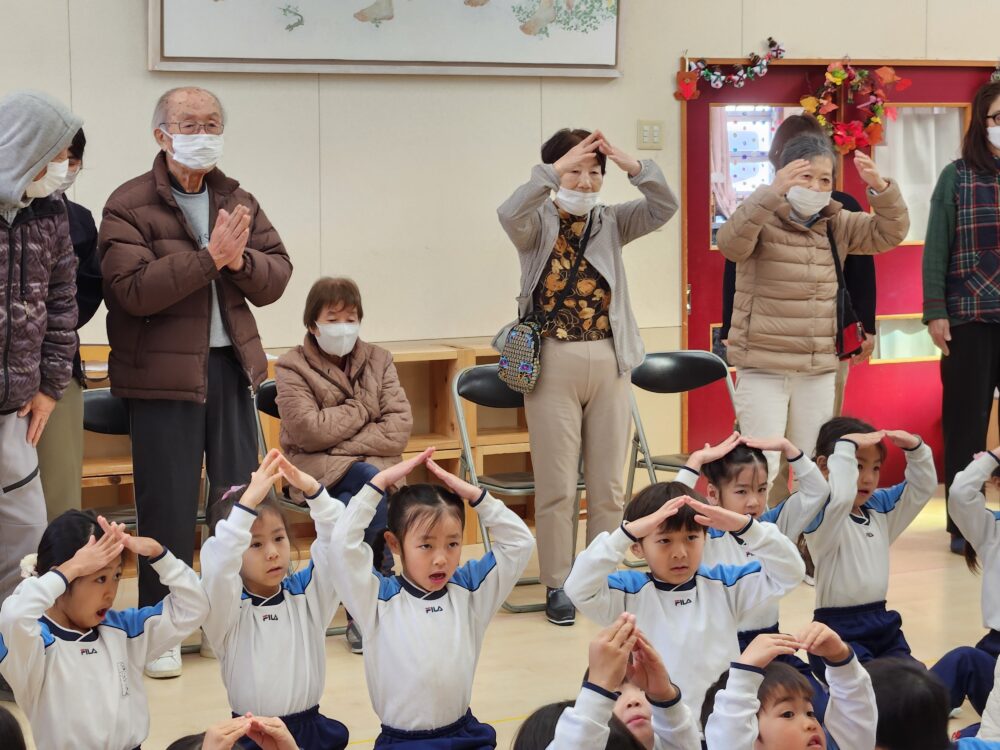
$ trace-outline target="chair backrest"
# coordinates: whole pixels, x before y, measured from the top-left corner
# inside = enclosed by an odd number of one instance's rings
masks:
[[[84,406],[83,426],[86,431],[112,435],[129,435],[130,420],[126,401],[111,394],[110,388],[100,388],[98,389],[86,389],[83,394]]]
[[[498,377],[498,364],[488,364],[467,368],[458,374],[455,385],[455,389],[459,396],[478,405],[496,408],[518,408],[524,405],[523,395],[508,388]]]
[[[632,383],[637,387],[647,391],[658,393],[680,393],[690,391],[729,377],[728,367],[724,361],[712,352],[700,350],[684,350],[678,351],[648,353],[642,363],[633,369],[631,376]]]
[[[276,401],[277,392],[275,380],[267,380],[258,388],[255,399],[257,410],[277,419],[281,418],[280,417]]]

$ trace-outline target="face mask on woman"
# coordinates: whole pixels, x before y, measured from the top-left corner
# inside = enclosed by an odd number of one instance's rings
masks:
[[[995,148],[1000,149],[1000,126],[989,126],[987,129],[988,139],[991,145]]]
[[[62,194],[73,185],[80,171],[80,167],[74,168],[69,168],[66,176],[58,188],[53,192],[56,194]]]
[[[828,205],[832,196],[832,191],[819,192],[811,190],[802,186],[796,185],[789,188],[786,198],[794,211],[799,217],[808,218],[812,217]]]
[[[555,198],[556,205],[573,215],[581,216],[587,215],[597,204],[599,200],[599,192],[582,192],[560,187]]]
[[[68,160],[64,160],[60,162],[51,162],[47,165],[46,174],[41,178],[30,183],[26,189],[25,195],[30,198],[43,198],[50,195],[61,186],[67,175],[68,171]]]
[[[316,336],[317,343],[324,352],[332,356],[343,357],[353,350],[359,335],[360,323],[322,323],[316,322],[317,332]]]

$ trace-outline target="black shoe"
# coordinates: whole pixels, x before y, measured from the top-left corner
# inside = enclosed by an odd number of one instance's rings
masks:
[[[573,604],[562,588],[546,588],[547,594],[545,612],[547,620],[555,625],[564,626],[569,626],[575,624],[575,608]]]
[[[956,535],[951,535],[950,550],[953,554],[960,555],[964,555],[966,542],[963,537]]]
[[[353,654],[363,654],[363,641],[362,636],[355,622],[351,621],[348,624],[345,637],[350,649]]]

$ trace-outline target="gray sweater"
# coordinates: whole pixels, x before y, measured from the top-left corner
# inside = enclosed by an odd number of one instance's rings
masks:
[[[678,200],[667,184],[661,169],[651,160],[642,160],[640,173],[629,180],[642,192],[643,197],[626,203],[598,206],[590,239],[585,252],[587,262],[604,277],[611,289],[610,323],[620,373],[626,373],[643,361],[644,349],[631,306],[622,254],[622,246],[665,225],[678,209]],[[559,189],[559,176],[551,164],[538,164],[532,170],[531,179],[517,189],[497,210],[500,223],[518,251],[521,268],[520,294],[517,298],[519,319],[532,311],[533,292],[546,268],[559,230],[559,215],[550,193]],[[500,350],[515,320],[504,327],[493,340],[494,349]]]

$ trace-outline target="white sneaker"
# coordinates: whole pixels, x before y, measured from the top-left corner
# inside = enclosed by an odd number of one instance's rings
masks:
[[[180,647],[176,646],[165,652],[157,658],[146,664],[144,671],[145,675],[154,679],[166,679],[180,676],[182,672],[182,665]]]
[[[949,715],[949,719],[957,718],[961,716],[963,712],[962,707],[956,707],[950,711]]]
[[[805,584],[811,587],[815,587],[816,583],[814,577],[809,575],[805,575],[804,580]]]

